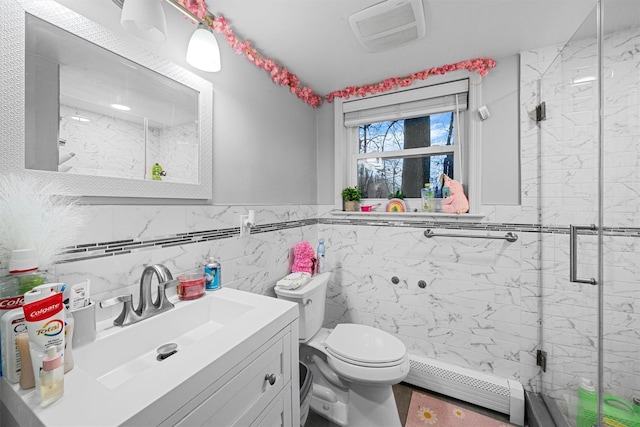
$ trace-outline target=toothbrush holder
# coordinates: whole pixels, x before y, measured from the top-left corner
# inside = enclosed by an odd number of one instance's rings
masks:
[[[93,342],[96,338],[96,304],[91,300],[88,305],[70,312],[74,319],[74,329],[72,341],[72,347],[77,348],[83,345]]]

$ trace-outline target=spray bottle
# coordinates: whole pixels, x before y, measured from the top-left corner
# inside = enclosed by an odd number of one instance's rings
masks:
[[[220,289],[221,285],[221,267],[220,263],[216,261],[213,257],[209,257],[205,266],[204,265],[205,283],[205,290],[215,290]]]
[[[318,261],[317,273],[319,274],[324,272],[325,270],[325,253],[324,238],[320,238],[318,241],[317,255]]]

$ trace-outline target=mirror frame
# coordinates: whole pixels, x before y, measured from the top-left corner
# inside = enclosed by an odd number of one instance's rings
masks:
[[[212,83],[169,61],[137,45],[130,39],[124,37],[51,0],[12,0],[0,2],[1,25],[0,36],[3,41],[0,45],[0,88],[3,94],[0,100],[0,140],[3,146],[0,152],[0,169],[2,174],[13,173],[30,176],[49,182],[54,181],[60,183],[67,195],[79,197],[144,198],[211,200],[212,194],[212,157],[213,87]],[[80,37],[193,89],[198,92],[200,149],[199,164],[199,184],[190,184],[73,174],[25,169],[25,16],[27,12]]]

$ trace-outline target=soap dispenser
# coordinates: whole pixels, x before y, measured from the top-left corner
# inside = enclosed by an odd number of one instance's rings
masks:
[[[40,372],[40,389],[41,405],[46,406],[52,403],[64,395],[64,369],[62,356],[57,350],[57,346],[51,346],[47,348],[46,356],[43,360],[42,365],[42,369]]]

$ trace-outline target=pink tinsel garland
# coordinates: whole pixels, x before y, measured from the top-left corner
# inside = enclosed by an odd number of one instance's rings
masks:
[[[298,77],[286,68],[263,56],[252,45],[250,41],[240,41],[224,17],[219,16],[212,19],[209,14],[204,0],[176,0],[183,6],[200,19],[207,22],[214,31],[225,36],[225,40],[234,49],[236,54],[243,55],[252,63],[268,72],[273,82],[284,86],[288,86],[291,93],[295,94],[301,100],[315,108],[321,105],[323,101],[322,97],[316,94],[308,86],[301,86]],[[416,80],[425,80],[430,75],[441,75],[452,71],[465,70],[476,72],[481,76],[485,76],[491,68],[496,66],[495,60],[487,58],[477,58],[420,71],[404,77],[392,77],[378,83],[361,86],[350,86],[342,90],[334,91],[324,96],[329,104],[336,98],[348,99],[352,96],[365,96],[393,90],[397,88],[410,86]]]
[[[347,99],[353,96],[364,96],[393,90],[399,87],[406,87],[411,85],[416,80],[425,80],[431,75],[442,75],[452,71],[463,70],[467,70],[470,72],[476,72],[481,76],[485,76],[491,68],[496,66],[495,60],[486,58],[478,58],[470,60],[462,61],[457,63],[445,65],[441,67],[435,67],[418,72],[405,77],[392,77],[378,83],[357,87],[353,85],[342,90],[334,91],[326,95],[326,101],[330,103],[336,98],[343,98]]]

